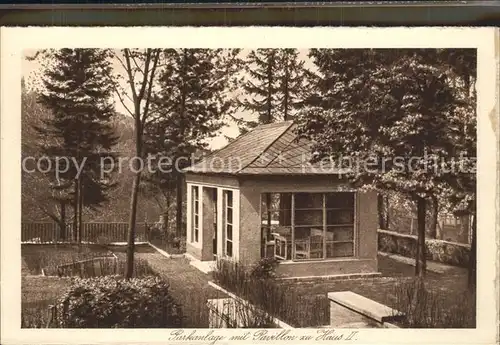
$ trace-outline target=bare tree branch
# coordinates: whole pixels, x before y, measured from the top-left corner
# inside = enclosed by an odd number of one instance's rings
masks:
[[[149,78],[149,84],[147,92],[146,101],[143,116],[142,122],[142,126],[144,129],[144,125],[149,114],[149,107],[151,99],[152,89],[153,84],[154,80],[155,72],[158,60],[159,60],[159,51],[156,51],[156,53],[154,57],[153,65]]]

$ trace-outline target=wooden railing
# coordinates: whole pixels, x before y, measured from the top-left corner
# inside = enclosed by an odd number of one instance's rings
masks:
[[[73,224],[67,224],[63,232],[58,223],[48,222],[23,222],[21,228],[21,243],[45,243],[68,242],[78,242],[77,235],[73,228]],[[128,223],[124,222],[84,222],[82,226],[81,242],[99,243],[122,242],[127,242]],[[148,241],[149,234],[148,227],[151,224],[141,223],[136,223],[135,238],[136,242]]]

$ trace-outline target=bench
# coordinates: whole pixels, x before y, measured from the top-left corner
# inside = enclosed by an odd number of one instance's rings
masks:
[[[341,291],[339,292],[332,292],[328,293],[328,297],[331,301],[362,315],[382,323],[397,320],[403,317],[402,313],[394,309],[355,293],[350,291]]]

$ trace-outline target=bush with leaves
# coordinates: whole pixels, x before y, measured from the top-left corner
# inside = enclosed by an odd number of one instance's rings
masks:
[[[258,279],[264,279],[275,278],[276,274],[275,270],[279,263],[277,259],[273,257],[266,257],[259,260],[253,267],[251,271],[251,277]]]
[[[124,279],[114,276],[85,279],[76,279],[71,287],[57,302],[57,313],[55,317],[56,327],[65,328],[147,328],[182,327],[182,316],[180,307],[170,295],[169,286],[165,281],[155,277]]]

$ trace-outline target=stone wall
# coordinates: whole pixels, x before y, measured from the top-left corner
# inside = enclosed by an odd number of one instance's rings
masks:
[[[436,261],[446,264],[462,267],[467,267],[468,265],[470,252],[470,246],[468,245],[440,240],[430,239],[426,239],[426,256],[428,260]],[[384,252],[401,255],[406,257],[415,258],[417,245],[417,236],[413,235],[403,234],[392,231],[382,230],[378,230],[378,250]]]

